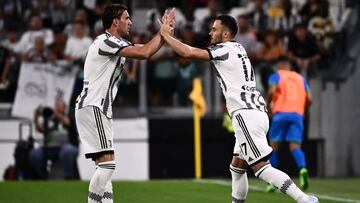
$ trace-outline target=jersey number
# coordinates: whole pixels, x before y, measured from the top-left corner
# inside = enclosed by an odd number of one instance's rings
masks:
[[[241,92],[240,96],[242,101],[245,103],[248,109],[255,109],[255,108],[261,111],[266,111],[265,102],[260,94],[250,93],[252,94],[246,94],[245,92]]]
[[[252,66],[250,62],[248,57],[245,55],[238,54],[238,58],[241,59],[244,72],[245,80],[247,81],[251,80],[249,81],[254,81],[255,77],[254,76],[254,71]],[[249,72],[248,67],[246,63],[247,60],[250,65],[250,78],[249,76]]]
[[[241,145],[241,149],[246,157],[247,154],[247,150],[246,143],[242,143]]]

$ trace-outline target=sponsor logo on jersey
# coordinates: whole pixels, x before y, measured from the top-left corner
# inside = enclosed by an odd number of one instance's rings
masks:
[[[242,88],[244,91],[255,92],[256,91],[256,87],[252,87],[245,85],[243,85]]]

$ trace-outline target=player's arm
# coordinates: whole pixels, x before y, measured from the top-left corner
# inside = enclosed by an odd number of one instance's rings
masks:
[[[139,59],[147,59],[151,57],[156,51],[158,51],[163,44],[164,42],[162,39],[161,35],[159,33],[155,35],[150,41],[143,45],[137,44],[133,46],[129,46],[122,48],[118,54],[119,55],[125,57]]]
[[[160,33],[161,35],[167,44],[179,55],[184,58],[191,59],[195,59],[208,61],[212,59],[211,58],[208,51],[207,50],[194,47],[188,45],[181,42],[172,36],[171,33],[173,29],[170,25],[169,21],[161,22],[159,20],[160,26],[161,24]]]
[[[311,105],[312,101],[312,95],[310,87],[306,80],[304,79],[306,94],[306,104],[305,108],[307,108]]]
[[[271,113],[272,109],[271,110],[273,98],[275,93],[277,89],[278,84],[280,79],[280,77],[278,73],[274,73],[270,75],[268,79],[268,92],[267,90],[266,100],[268,105],[269,113]]]
[[[55,109],[54,108],[54,113],[55,117],[59,120],[59,122],[66,126],[69,126],[70,125],[70,121],[69,117],[62,112]]]
[[[190,59],[195,59],[207,61],[211,60],[209,53],[207,50],[194,47],[188,45],[181,42],[167,33],[165,33],[164,32],[163,37],[166,42],[176,53],[182,57]]]
[[[119,55],[126,57],[140,59],[147,59],[154,55],[160,48],[164,43],[164,41],[160,33],[159,31],[150,41],[143,45],[139,45],[139,44],[132,46],[128,46],[119,51]],[[162,18],[162,22],[167,21],[165,22],[169,25],[169,29],[173,30],[174,28],[175,9],[174,8],[170,11],[165,11],[165,13]],[[172,32],[169,33],[172,34]]]
[[[45,131],[43,127],[42,126],[39,121],[40,113],[41,113],[40,111],[40,107],[38,108],[34,111],[34,118],[35,128],[38,132],[43,133]]]
[[[276,91],[280,78],[279,74],[278,73],[274,73],[270,75],[268,79],[268,86],[267,97],[266,101],[267,99],[267,104],[270,105],[272,101],[274,95]]]
[[[272,103],[273,96],[276,90],[277,86],[276,84],[269,84],[267,94],[267,103],[270,107],[271,101]]]

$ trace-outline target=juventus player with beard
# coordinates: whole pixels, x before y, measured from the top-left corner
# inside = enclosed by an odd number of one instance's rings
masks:
[[[259,91],[256,89],[256,85],[254,71],[246,52],[242,45],[232,40],[238,30],[236,21],[233,17],[226,15],[221,15],[216,18],[213,24],[210,32],[211,38],[211,46],[206,49],[199,49],[182,43],[170,35],[172,28],[168,23],[161,23],[161,34],[168,45],[172,47],[174,51],[182,57],[192,59],[207,61],[211,61],[224,95],[228,112],[232,119],[232,124],[235,132],[236,142],[234,149],[234,155],[230,167],[230,171],[232,175],[232,203],[238,203],[245,202],[248,189],[248,182],[246,172],[248,167],[253,170],[257,178],[259,178],[274,186],[280,191],[288,195],[299,203],[318,203],[318,198],[305,194],[296,186],[287,174],[271,166],[268,159],[273,149],[268,145],[266,136],[269,126],[269,122],[265,102]]]
[[[115,168],[113,141],[112,112],[112,104],[117,92],[117,88],[126,58],[146,59],[151,57],[164,43],[162,38],[158,32],[149,42],[143,45],[133,45],[122,37],[128,36],[132,23],[126,6],[119,4],[113,4],[106,7],[102,17],[103,25],[105,32],[96,38],[89,48],[85,61],[84,68],[84,84],[83,89],[76,101],[76,109],[75,114],[77,127],[86,158],[89,158],[95,161],[96,169],[91,179],[89,186],[88,203],[100,202],[105,203],[113,202],[113,196],[111,178]],[[165,13],[162,19],[164,21],[172,21],[163,23],[172,24],[174,18],[174,10]]]

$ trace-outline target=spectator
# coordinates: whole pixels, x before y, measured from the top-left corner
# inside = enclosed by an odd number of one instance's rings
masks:
[[[196,25],[196,20],[194,14],[195,10],[195,6],[192,0],[184,0],[183,2],[182,0],[181,10],[184,15],[186,22],[186,26],[191,25],[193,27],[197,26]]]
[[[56,59],[54,54],[52,54],[50,50],[45,46],[45,42],[44,38],[40,35],[34,38],[34,44],[32,48],[25,54],[22,56],[22,60],[24,61],[35,62],[42,62],[53,61]]]
[[[252,25],[257,32],[257,33],[261,35],[262,34],[268,29],[269,25],[269,17],[266,12],[266,9],[264,4],[264,0],[255,0],[255,7],[254,12],[251,14],[252,18]]]
[[[96,20],[94,23],[93,27],[92,25],[93,33],[92,35],[93,37],[94,38],[103,33],[104,31],[104,30],[101,17],[104,12],[105,8],[111,1],[105,0],[96,0],[95,5],[94,12]]]
[[[47,178],[47,172],[46,170],[47,160],[50,160],[54,162],[60,160],[64,167],[64,179],[73,179],[77,177],[76,168],[76,158],[78,154],[78,148],[68,142],[69,136],[68,132],[68,128],[70,125],[70,121],[69,117],[65,114],[65,105],[63,101],[57,100],[54,108],[39,108],[35,110],[34,117],[35,124],[36,130],[44,135],[44,145],[40,147],[34,149],[30,152],[29,157],[30,163],[35,170],[38,176],[43,179]],[[40,118],[42,118],[42,124]]]
[[[13,26],[19,27],[23,27],[24,25],[23,17],[27,11],[29,9],[30,5],[29,1],[23,0],[2,0],[0,3],[0,12],[2,15],[4,22],[3,28],[6,30]]]
[[[329,10],[329,2],[328,4],[327,0],[308,0],[302,8],[299,13],[302,19],[302,20],[305,24],[307,26],[311,18],[318,15],[321,10]]]
[[[163,106],[170,105],[172,102],[173,95],[176,89],[177,70],[174,61],[175,57],[174,53],[168,45],[164,44],[152,57],[151,60],[154,64],[154,84],[152,102],[155,105],[161,105]]]
[[[86,11],[84,9],[80,8],[75,11],[75,14],[73,19],[71,23],[67,24],[64,29],[64,33],[68,36],[71,36],[73,33],[73,27],[75,23],[80,23],[84,24],[86,33],[86,35],[90,35],[90,30],[88,22],[87,15]]]
[[[116,105],[121,106],[129,106],[133,107],[137,105],[138,103],[138,75],[139,63],[140,61],[136,59],[131,59],[126,61],[126,63],[124,67],[123,76],[122,80],[120,81],[119,88],[116,100]],[[131,41],[134,42],[134,40]]]
[[[42,20],[40,16],[38,15],[32,15],[30,19],[30,29],[24,33],[23,34],[20,39],[16,46],[15,50],[17,53],[24,54],[28,52],[34,47],[35,42],[35,38],[41,35],[42,36],[44,40],[44,44],[47,46],[53,43],[54,39],[53,31],[50,29],[43,28]]]
[[[321,55],[328,55],[331,50],[332,47],[334,42],[334,25],[333,21],[330,17],[329,15],[329,11],[326,9],[321,9],[315,16],[311,18],[308,25],[308,29],[313,36],[315,37],[318,48],[319,47]]]
[[[31,15],[38,15],[42,20],[42,25],[47,28],[52,27],[52,23],[51,14],[49,7],[49,1],[37,0],[32,0],[31,3],[31,9],[30,11]],[[28,17],[28,15],[26,19],[30,19]]]
[[[1,97],[0,98],[2,98],[7,97],[3,94],[6,94],[6,90],[10,84],[8,79],[7,78],[9,72],[10,66],[10,56],[9,52],[5,47],[1,46],[0,47],[0,93]]]
[[[15,26],[11,26],[7,31],[6,38],[1,41],[1,45],[5,48],[9,50],[11,53],[13,55],[15,51],[17,42],[17,28],[16,30]]]
[[[269,30],[265,35],[264,40],[264,42],[260,50],[259,49],[258,58],[259,58],[271,64],[272,64],[280,57],[285,55],[286,53],[286,49],[283,43],[278,34],[278,32]]]
[[[238,32],[235,37],[235,41],[241,44],[245,49],[250,59],[253,59],[258,51],[259,45],[257,38],[256,33],[254,30],[250,29],[247,17],[243,15],[239,15],[237,18],[238,28]]]
[[[277,0],[276,4],[272,6],[268,9],[268,13],[270,17],[270,29],[278,31],[281,35],[287,35],[295,25],[301,22],[301,18],[300,17],[297,13],[293,13],[293,11],[292,4],[290,0]]]
[[[290,36],[288,48],[288,56],[295,64],[298,72],[299,72],[304,76],[306,76],[308,72],[309,67],[315,65],[314,63],[318,61],[320,58],[319,50],[313,37],[308,31],[305,25],[303,24],[299,24],[294,27],[294,30],[293,35]]]
[[[209,40],[210,40],[209,33],[212,25],[215,19],[220,13],[221,9],[221,5],[219,4],[219,0],[209,0],[207,6],[208,12],[207,16],[203,17],[205,18],[201,20],[200,26],[200,30],[196,30],[196,32],[199,32]]]
[[[161,19],[162,14],[164,13],[166,9],[169,4],[169,0],[156,0],[156,8],[149,10],[146,14],[146,24],[148,32],[147,34],[150,36],[152,36],[157,33],[160,27],[158,21],[156,20]],[[179,31],[186,23],[185,17],[183,15],[180,11],[181,10],[177,10],[175,16],[176,27],[177,27]]]
[[[279,37],[277,32],[269,30],[265,35],[264,43],[259,51],[258,55],[258,59],[260,59],[261,63],[257,66],[260,70],[261,80],[263,87],[264,91],[266,92],[268,88],[267,81],[268,78],[270,74],[271,74],[275,71],[273,67],[278,59],[279,58],[285,55],[286,55],[286,49],[282,41]]]
[[[86,25],[82,22],[75,22],[72,26],[72,33],[66,42],[65,51],[65,59],[69,60],[69,61],[73,62],[73,68],[76,68],[78,71],[76,79],[72,96],[72,103],[73,103],[78,95],[81,91],[83,87],[83,64],[89,47],[92,43],[93,41],[91,37],[86,33]]]
[[[178,100],[180,106],[189,106],[191,103],[189,99],[189,95],[192,89],[193,80],[197,74],[197,70],[195,62],[194,62],[189,59],[184,58],[180,57],[177,64],[178,76],[177,84]]]
[[[50,0],[48,9],[50,14],[52,27],[62,25],[60,26],[65,26],[65,24],[68,20],[68,13],[70,13],[72,12],[64,0]]]
[[[0,73],[0,101],[5,102],[12,102],[16,93],[18,76],[19,73],[20,61],[18,57],[14,52],[17,42],[17,31],[14,26],[10,26],[8,32],[7,30],[6,38],[1,41],[0,50],[1,48],[0,59]],[[3,64],[5,58],[7,58],[5,64]]]
[[[65,50],[65,54],[67,59],[75,61],[77,60],[84,61],[87,51],[88,47],[90,46],[92,42],[92,38],[88,36],[87,32],[86,31],[86,25],[82,22],[75,22],[72,27],[73,28],[72,33],[66,42]]]
[[[129,59],[128,61],[127,59],[125,66],[124,65],[123,77],[120,81],[118,93],[115,101],[117,105],[122,106],[132,106],[132,107],[138,104],[138,91],[139,93],[138,87],[139,83],[138,82],[138,73],[140,62],[140,60],[134,59]],[[142,34],[133,33],[131,40],[133,44],[143,44],[144,39],[142,38],[146,37],[145,34],[140,35]]]
[[[67,40],[67,36],[65,34],[62,30],[61,27],[55,27],[54,30],[54,43],[49,47],[51,51],[54,55],[57,61],[58,60],[64,60],[65,58],[65,53],[64,53]]]

